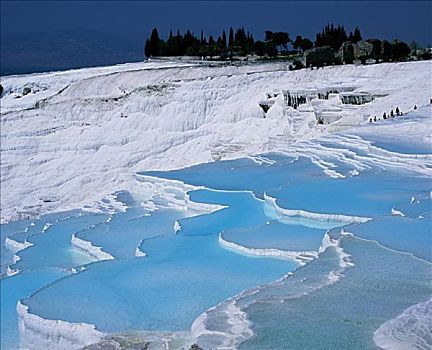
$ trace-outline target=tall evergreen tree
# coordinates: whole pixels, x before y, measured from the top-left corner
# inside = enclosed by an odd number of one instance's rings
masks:
[[[227,40],[225,30],[223,30],[222,36],[221,40],[222,38],[222,42],[223,48],[226,48],[227,46]]]
[[[179,56],[179,55],[183,55],[182,41],[182,37],[178,28],[177,33],[175,39],[175,51],[174,55]]]
[[[166,42],[166,53],[165,51],[164,55],[172,56],[174,56],[178,55],[178,51],[177,38],[173,36],[172,30],[171,29],[168,40]]]
[[[156,27],[152,31],[150,38],[150,44],[149,42],[151,56],[159,56],[160,54],[160,42],[159,35]]]
[[[145,44],[144,52],[146,57],[148,58],[151,57],[152,53],[151,51],[149,39],[147,37]]]
[[[234,36],[233,29],[234,28],[230,27],[229,36],[228,47],[231,48],[233,47],[234,41]]]
[[[362,40],[362,37],[360,31],[358,27],[356,27],[354,31],[353,38],[352,42],[356,43]]]

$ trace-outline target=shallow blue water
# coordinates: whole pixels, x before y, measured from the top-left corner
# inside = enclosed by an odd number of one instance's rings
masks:
[[[265,259],[249,260],[235,253],[220,249],[216,237],[209,238],[196,236],[185,238],[179,235],[171,238],[166,237],[150,240],[143,246],[149,257],[128,260],[101,262],[88,267],[84,272],[63,280],[38,293],[29,300],[30,311],[47,318],[64,319],[74,322],[84,322],[96,324],[99,330],[115,332],[137,329],[160,330],[187,330],[196,317],[210,307],[234,294],[263,282],[269,282],[281,276],[288,270],[295,268],[296,264],[285,261]]]
[[[100,331],[117,332],[135,329],[162,330],[187,330],[197,316],[212,306],[248,288],[277,279],[298,266],[296,262],[270,259],[254,259],[220,248],[217,235],[224,229],[246,225],[264,224],[268,219],[264,213],[264,203],[256,199],[249,193],[230,193],[202,190],[191,193],[191,199],[202,202],[210,202],[229,205],[229,207],[210,214],[180,220],[181,230],[179,234],[161,235],[145,238],[139,248],[148,255],[145,257],[96,263],[88,266],[86,271],[62,280],[39,292],[27,302],[32,312],[49,319],[65,319],[72,322],[83,322],[95,324]],[[130,219],[119,213],[116,220],[118,225]]]
[[[376,146],[385,149],[389,151],[394,151],[399,153],[408,154],[432,154],[432,145],[429,143],[419,142],[414,144],[412,143],[405,143],[397,142],[393,139],[380,139],[382,140],[372,142]]]
[[[381,217],[360,225],[353,225],[349,227],[348,231],[359,237],[371,240],[375,240],[384,246],[394,250],[410,253],[419,258],[432,262],[432,227],[430,217],[421,219],[414,219],[397,216],[388,216],[386,217]]]
[[[26,220],[18,221],[6,224],[0,225],[1,237],[0,245],[1,247],[1,276],[5,276],[7,268],[12,262],[13,256],[16,250],[8,246],[5,241],[8,238],[21,244],[27,241],[29,242],[29,237],[35,236],[39,234],[42,234],[46,224],[55,222],[66,218],[71,215],[79,213],[76,211],[72,211],[70,212],[62,212],[46,215],[33,220]]]
[[[393,207],[409,202],[413,193],[430,190],[431,182],[429,178],[387,171],[380,168],[369,169],[363,172],[361,176],[351,176],[341,179],[337,179],[325,176],[320,168],[307,159],[303,158],[296,160],[281,155],[269,154],[265,156],[276,163],[272,165],[265,163],[260,165],[248,159],[233,161],[221,162],[216,166],[212,164],[203,164],[195,167],[166,172],[146,172],[142,174],[162,177],[169,179],[177,179],[191,184],[226,190],[248,190],[254,192],[261,199],[264,193],[272,197],[277,198],[277,202],[281,207],[291,209],[302,209],[307,211],[328,214],[338,214],[371,217],[378,215],[389,215]]]
[[[3,227],[2,238],[8,236],[20,242],[28,241],[35,244],[18,254],[23,258],[12,267],[25,271],[20,275],[2,280],[2,286],[17,288],[17,292],[8,294],[7,319],[12,320],[13,304],[43,285],[46,268],[69,269],[92,260],[71,247],[70,238],[73,233],[113,256],[117,259],[88,264],[84,271],[53,283],[24,300],[31,312],[46,318],[95,324],[98,330],[110,332],[133,330],[188,330],[197,316],[209,308],[246,289],[268,283],[256,293],[241,297],[237,303],[248,311],[256,335],[241,346],[246,349],[284,349],[284,343],[294,348],[373,348],[372,332],[386,320],[397,315],[410,305],[424,300],[432,290],[429,282],[431,254],[430,179],[374,168],[369,169],[358,176],[336,179],[327,177],[319,167],[306,158],[296,159],[277,154],[268,154],[269,163],[258,164],[250,159],[212,163],[169,172],[148,172],[143,174],[184,181],[190,184],[204,186],[218,190],[202,189],[190,192],[191,201],[226,206],[216,212],[190,217],[190,212],[169,207],[166,200],[157,197],[158,210],[150,211],[142,207],[132,194],[121,192],[116,197],[127,206],[127,211],[108,215],[62,213],[39,218],[32,227],[28,222]],[[334,284],[328,284],[329,276],[340,268],[340,256],[334,247],[329,248],[317,259],[296,271],[295,275],[276,283],[271,283],[297,268],[298,264],[289,260],[246,256],[223,248],[218,242],[219,234],[227,240],[249,248],[273,248],[292,251],[318,250],[326,231],[330,229],[335,239],[340,237],[341,226],[350,222],[337,222],[322,218],[285,217],[275,212],[262,199],[265,194],[274,197],[281,208],[299,209],[322,214],[339,214],[371,217],[371,221],[342,228],[361,238],[341,237],[342,247],[349,254],[355,266],[343,272],[344,277]],[[225,317],[216,310],[209,317],[209,328],[223,330]],[[8,341],[16,342],[16,331],[7,325]],[[392,207],[403,211],[408,217],[391,216]],[[351,168],[335,160],[336,167],[346,173]],[[41,283],[34,285],[25,281],[30,274]],[[137,248],[146,253],[145,257],[134,257]],[[174,232],[175,221],[180,223],[181,231]],[[56,277],[47,274],[47,281],[52,282]],[[54,224],[42,233],[47,222]],[[412,254],[400,254],[387,248]],[[377,240],[381,245],[365,240]]]
[[[86,264],[95,260],[82,252],[71,246],[71,235],[85,227],[96,225],[105,222],[108,216],[99,214],[70,213],[70,217],[55,222],[44,232],[35,233],[26,240],[34,245],[19,252],[20,260],[11,266],[12,269],[28,270],[51,267],[67,269],[77,266]]]
[[[276,221],[272,221],[265,225],[259,226],[254,226],[245,228],[226,230],[222,233],[222,238],[228,241],[250,248],[254,248],[269,249],[273,248],[288,251],[318,251],[326,230],[310,228],[305,226],[297,225],[287,225]]]
[[[413,193],[428,189],[430,186],[430,180],[426,178],[419,178],[415,179],[398,176],[388,172],[380,171],[373,174],[342,179],[337,179],[325,178],[317,179],[306,186],[285,186],[279,189],[268,191],[268,194],[276,198],[279,205],[285,208],[301,208],[307,211],[322,213],[351,215],[358,216],[373,217],[379,215],[390,215],[392,208],[401,204],[409,202]]]
[[[8,265],[12,262],[14,252],[6,247],[5,239],[10,236],[18,232],[23,232],[30,223],[30,221],[26,220],[18,221],[8,224],[4,224],[0,225],[0,240],[1,238],[0,247],[0,259],[1,267],[0,276],[5,275],[7,270]]]
[[[144,172],[141,174],[169,179],[177,179],[189,184],[204,186],[213,189],[233,191],[242,191],[246,190],[253,191],[257,197],[262,198],[264,193],[270,188],[279,188],[281,185],[291,183],[301,183],[310,180],[315,177],[323,175],[322,169],[310,162],[310,160],[300,157],[297,161],[294,157],[289,157],[279,154],[266,154],[265,157],[275,164],[264,163],[259,164],[250,159],[243,159],[223,161],[216,164],[212,163],[201,164],[196,166],[173,171],[164,172],[152,171]]]
[[[10,349],[18,349],[19,347],[18,320],[16,310],[17,301],[25,298],[40,288],[62,277],[67,275],[67,272],[57,269],[45,269],[41,270],[35,270],[21,273],[15,276],[4,278],[0,280],[1,318],[1,344],[0,348],[5,350]]]
[[[431,280],[431,265],[403,254],[386,250],[371,242],[367,242],[352,238],[344,238],[343,243],[344,250],[351,255],[351,260],[355,265],[346,271],[338,282],[312,291],[305,295],[296,295],[281,302],[281,296],[292,294],[298,287],[293,283],[280,286],[277,297],[269,296],[248,306],[246,310],[254,324],[255,336],[240,346],[241,349],[258,349],[262,350],[281,349],[376,349],[373,339],[373,332],[385,321],[395,317],[413,304],[425,301],[430,297],[432,291]],[[303,269],[298,271],[299,277],[307,278],[309,275],[307,266]],[[260,299],[260,295],[255,295],[255,299]]]

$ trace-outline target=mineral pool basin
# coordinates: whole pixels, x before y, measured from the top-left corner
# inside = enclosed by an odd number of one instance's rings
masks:
[[[323,350],[338,349],[377,349],[374,339],[374,332],[388,320],[396,317],[413,305],[430,299],[432,293],[431,278],[431,263],[414,257],[409,254],[394,251],[383,247],[374,242],[348,236],[342,238],[341,245],[354,265],[343,273],[343,278],[333,284],[324,286],[310,293],[307,288],[305,293],[294,293],[298,289],[303,290],[302,285],[308,282],[309,276],[325,266],[320,258],[296,271],[296,278],[290,283],[275,285],[273,294],[270,288],[252,296],[257,302],[250,301],[245,309],[253,323],[254,337],[242,344],[239,349],[286,349],[286,344],[291,344],[294,349],[310,348]],[[411,344],[404,348],[418,348]],[[419,323],[420,328],[427,325]],[[415,342],[415,337],[411,337],[411,341]],[[409,329],[417,332],[422,330]],[[322,273],[328,272],[323,268]]]
[[[265,195],[275,198],[278,205],[286,209],[300,209],[308,212],[333,215],[359,216],[369,218],[379,215],[390,215],[393,208],[409,203],[413,195],[422,191],[430,191],[431,183],[428,177],[400,171],[392,171],[376,166],[362,172],[360,176],[345,175],[345,178],[333,178],[324,174],[322,169],[307,158],[301,157],[297,159],[277,154],[265,154],[270,162],[259,164],[250,159],[244,159],[224,161],[217,163],[203,164],[183,169],[165,172],[149,171],[140,174],[168,179],[180,180],[188,184],[222,190],[252,191],[259,199]],[[346,165],[332,159],[336,168],[341,167],[346,175],[348,170]]]
[[[115,214],[111,221],[102,223],[108,230],[94,233],[89,230],[81,231],[85,239],[115,253],[116,259],[87,265],[86,270],[59,280],[45,287],[23,301],[28,306],[30,312],[47,319],[94,324],[98,330],[106,332],[121,332],[130,330],[181,331],[188,330],[196,317],[209,308],[247,289],[275,281],[300,266],[294,260],[247,256],[225,249],[219,244],[219,235],[224,232],[241,245],[262,249],[272,248],[304,250],[317,249],[326,230],[335,226],[328,221],[313,223],[300,219],[283,221],[269,214],[264,194],[272,196],[280,207],[329,214],[340,214],[357,216],[384,217],[382,225],[391,229],[375,239],[396,249],[403,245],[408,236],[404,235],[393,242],[390,238],[390,230],[398,224],[397,220],[385,222],[385,217],[390,216],[392,207],[403,208],[413,214],[427,209],[427,205],[416,207],[416,202],[411,203],[411,198],[430,191],[429,179],[377,169],[344,179],[332,179],[325,175],[319,167],[304,158],[294,159],[277,155],[272,158],[273,162],[258,164],[250,159],[216,163],[163,173],[152,172],[145,174],[179,180],[192,184],[213,187],[218,190],[204,189],[190,192],[190,199],[197,202],[223,205],[224,208],[209,214],[187,217],[180,213],[171,212],[162,218],[163,209],[148,213],[155,223],[164,222],[164,234],[154,234],[154,226],[150,225],[152,232],[145,232],[146,218],[139,216],[139,210],[135,208],[124,213]],[[427,287],[414,299],[398,303],[400,295],[395,296],[394,307],[387,315],[393,315],[411,302],[421,301]],[[358,235],[370,239],[374,229],[363,229],[359,224]],[[418,244],[406,244],[411,253],[426,254]],[[353,241],[346,248],[360,246],[373,249],[375,243],[369,244]],[[145,257],[132,257],[133,248],[138,244]],[[421,222],[406,222],[422,230],[428,227]],[[289,236],[296,239],[289,243],[283,235],[285,225]],[[177,220],[180,224],[180,230],[176,235],[172,228]],[[411,269],[411,260],[407,260],[402,274]],[[378,250],[374,258],[377,262],[382,251]],[[331,263],[339,264],[337,254]],[[258,318],[260,324],[264,327],[266,320]],[[251,233],[250,237],[242,236],[243,231]],[[122,234],[121,227],[127,228],[128,233]],[[414,285],[421,279],[409,279]],[[116,247],[116,242],[128,249]],[[312,262],[324,262],[320,257]],[[251,304],[251,318],[255,315]],[[351,249],[353,257],[358,250]],[[368,275],[364,270],[359,276]],[[143,232],[135,224],[143,227]],[[105,236],[102,232],[112,232]]]
[[[147,330],[189,330],[192,323],[202,312],[224,300],[249,288],[276,280],[299,266],[296,261],[270,258],[257,258],[246,256],[227,250],[220,246],[218,241],[219,233],[225,229],[253,225],[265,224],[268,219],[264,212],[264,203],[247,192],[226,192],[203,190],[191,193],[191,200],[223,204],[226,208],[207,215],[201,215],[180,220],[181,229],[178,234],[165,235],[144,239],[140,247],[147,255],[140,258],[104,261],[88,265],[85,271],[61,280],[41,290],[23,302],[28,305],[30,312],[47,319],[59,319],[71,322],[82,322],[96,325],[97,329],[106,332],[119,332],[138,329]]]

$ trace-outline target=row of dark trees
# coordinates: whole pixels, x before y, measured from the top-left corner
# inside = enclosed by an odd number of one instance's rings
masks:
[[[276,57],[279,53],[286,54],[294,53],[288,50],[288,43],[292,43],[292,46],[295,52],[303,52],[314,47],[330,46],[334,49],[338,50],[344,42],[348,42],[357,43],[363,39],[360,30],[357,26],[352,33],[346,34],[344,26],[329,24],[324,27],[322,31],[316,34],[316,39],[314,43],[310,39],[297,35],[293,41],[287,32],[281,32],[265,31],[265,41],[255,40],[251,33],[247,31],[242,27],[235,30],[230,28],[227,36],[225,29],[217,38],[210,35],[207,39],[202,30],[200,36],[198,37],[188,29],[183,35],[178,29],[175,35],[171,30],[167,40],[160,39],[157,28],[152,29],[150,38],[145,41],[145,53],[146,57],[168,56],[196,56],[230,58],[252,54],[260,56]],[[388,57],[394,59],[400,59],[409,55],[410,53],[408,45],[400,41],[396,41],[392,44],[387,44],[388,48],[384,47],[384,51],[392,52]]]
[[[332,24],[328,24],[321,32],[316,34],[315,47],[329,46],[335,49],[339,49],[344,42],[348,41],[354,43],[356,43],[362,40],[362,36],[359,28],[357,26],[354,31],[355,32],[350,32],[348,37],[345,30],[343,26],[338,26],[336,27]]]
[[[274,33],[270,31],[266,32],[266,41],[255,41],[251,33],[248,32],[242,27],[235,30],[231,27],[227,36],[225,30],[216,38],[211,35],[207,39],[202,30],[200,37],[195,36],[189,29],[182,35],[178,29],[175,35],[170,31],[168,39],[164,40],[160,39],[159,34],[156,28],[153,29],[150,38],[145,41],[145,54],[147,57],[162,56],[220,56],[224,57],[233,56],[242,56],[255,53],[261,56],[277,56],[279,47],[287,50],[287,45],[290,40],[287,33]]]

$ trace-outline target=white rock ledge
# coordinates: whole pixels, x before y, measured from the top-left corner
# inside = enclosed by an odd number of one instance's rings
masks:
[[[366,217],[344,215],[340,214],[326,214],[310,212],[299,209],[287,209],[279,207],[277,203],[275,198],[264,194],[265,204],[274,210],[278,215],[282,216],[295,217],[300,217],[308,219],[329,222],[337,222],[345,224],[354,223],[362,223],[366,222],[370,220],[370,218]]]
[[[12,239],[8,237],[5,238],[5,243],[6,247],[16,253],[21,250],[23,250],[33,245],[33,244],[25,240],[24,243],[19,242]]]
[[[222,234],[219,234],[219,244],[224,247],[230,250],[243,254],[253,256],[268,257],[272,257],[282,259],[293,260],[301,265],[305,265],[305,263],[318,257],[318,252],[314,251],[287,251],[281,250],[274,248],[251,248],[247,247],[225,240],[222,236]]]
[[[91,242],[87,241],[84,240],[77,237],[73,233],[71,240],[71,244],[80,250],[86,253],[92,257],[99,261],[105,260],[109,260],[116,259],[112,255],[102,250],[101,247],[94,246]]]
[[[20,344],[21,348],[32,350],[34,349],[55,350],[63,350],[77,349],[100,341],[105,334],[97,330],[94,325],[82,323],[72,323],[60,320],[49,320],[30,313],[27,306],[18,301],[16,309],[18,317],[18,327],[20,338]]]

